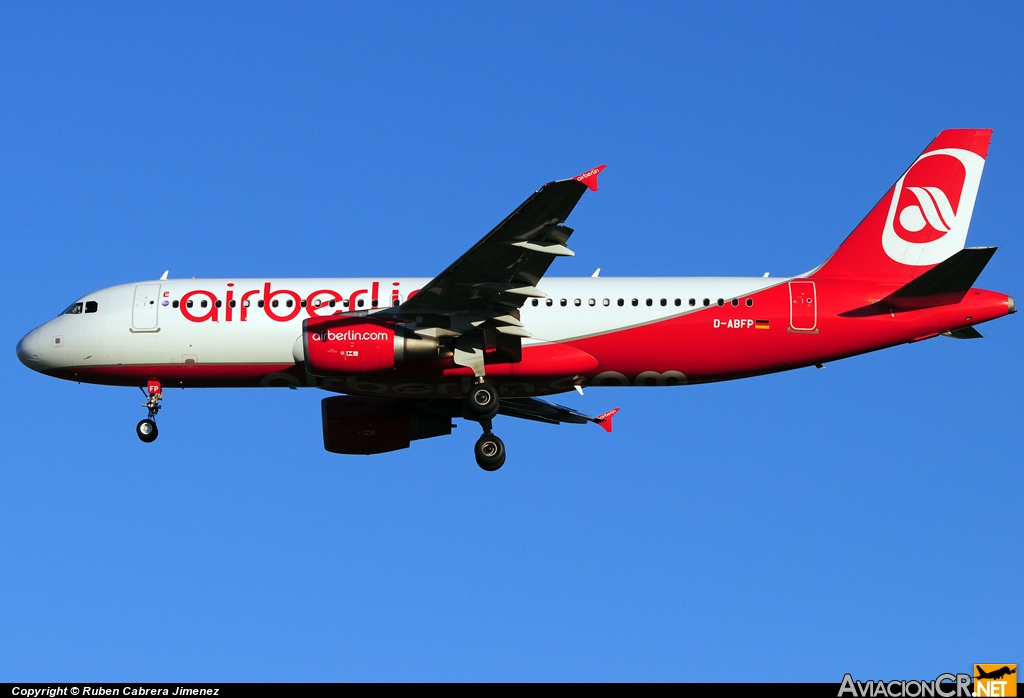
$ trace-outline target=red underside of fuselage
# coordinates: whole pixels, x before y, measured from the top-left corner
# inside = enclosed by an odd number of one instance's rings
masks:
[[[558,344],[524,347],[522,363],[488,363],[487,374],[505,396],[534,396],[570,391],[576,383],[599,386],[670,385],[728,380],[813,365],[916,340],[1000,317],[1010,312],[1007,295],[973,288],[960,303],[910,311],[890,310],[873,304],[894,289],[872,284],[817,279],[813,308],[795,307],[788,282],[749,296],[754,304],[714,306],[691,311],[669,319]],[[130,386],[144,386],[148,380],[158,380],[166,387],[319,387],[335,392],[406,397],[461,397],[472,383],[472,371],[446,360],[403,363],[388,372],[333,378],[310,378],[301,364],[206,364],[149,366],[125,365],[71,368],[48,371],[51,375],[80,382]]]

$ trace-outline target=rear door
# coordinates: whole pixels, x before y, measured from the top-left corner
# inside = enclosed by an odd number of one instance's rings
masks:
[[[807,280],[798,280],[789,282],[790,296],[790,313],[791,317],[790,328],[797,331],[812,331],[816,330],[817,304],[815,282]]]
[[[160,284],[141,284],[136,286],[134,298],[132,317],[132,328],[137,331],[154,331],[158,329],[158,316]]]

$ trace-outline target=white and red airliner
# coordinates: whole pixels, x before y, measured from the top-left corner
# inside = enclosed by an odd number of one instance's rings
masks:
[[[942,334],[957,338],[981,337],[974,326],[1016,311],[1010,295],[972,287],[996,248],[964,248],[992,130],[947,130],[938,135],[826,262],[799,277],[553,278],[544,276],[555,257],[571,255],[566,219],[587,189],[596,190],[601,166],[576,177],[547,184],[435,278],[261,279],[160,279],[111,287],[85,295],[56,318],[31,331],[16,346],[21,362],[40,373],[79,382],[142,387],[149,415],[137,425],[138,438],[150,443],[158,434],[155,419],[165,387],[313,387],[340,394],[322,400],[323,438],[328,452],[369,455],[408,447],[412,440],[448,435],[457,416],[481,423],[484,432],[474,447],[478,465],[496,471],[505,461],[504,443],[490,431],[496,414],[551,423],[596,423],[609,431],[616,409],[594,417],[541,400],[542,396],[600,386],[664,386],[727,380],[810,366]]]

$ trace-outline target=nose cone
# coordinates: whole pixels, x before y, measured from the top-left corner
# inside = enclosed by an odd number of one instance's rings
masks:
[[[40,334],[38,328],[29,333],[19,341],[16,350],[19,360],[28,367],[34,370],[39,370],[43,367],[41,353]]]

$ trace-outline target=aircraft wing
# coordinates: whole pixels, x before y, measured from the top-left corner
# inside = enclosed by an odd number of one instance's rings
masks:
[[[612,429],[612,418],[620,409],[616,408],[596,417],[583,414],[575,410],[534,398],[501,398],[499,413],[507,416],[555,424],[565,423],[582,424],[592,422],[597,424],[610,433]]]
[[[556,256],[572,256],[573,252],[565,246],[573,230],[562,225],[588,187],[596,191],[598,174],[606,167],[602,165],[574,178],[552,182],[543,186],[450,266],[399,307],[399,313],[403,315],[459,312],[489,309],[518,309],[531,297],[544,297],[535,287]]]
[[[573,231],[562,225],[586,190],[596,190],[598,177],[605,164],[573,178],[552,182],[543,186],[456,261],[398,307],[388,308],[378,313],[402,320],[402,331],[442,339],[451,346],[454,364],[472,368],[477,377],[485,375],[484,355],[487,350],[494,351],[505,361],[521,361],[521,339],[531,336],[520,320],[520,309],[530,297],[545,297],[537,285],[555,257],[574,255],[565,245]]]

